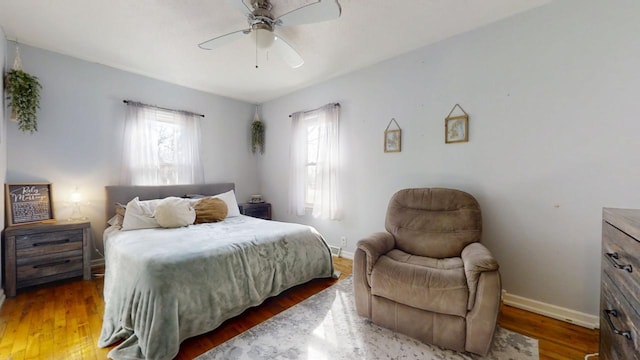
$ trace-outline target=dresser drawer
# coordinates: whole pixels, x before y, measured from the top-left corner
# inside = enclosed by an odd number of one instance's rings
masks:
[[[640,295],[638,290],[640,287],[640,242],[608,223],[604,221],[603,225],[602,262],[602,271],[609,276],[613,283],[617,285],[634,308],[640,309]]]
[[[244,215],[261,218],[266,218],[268,214],[267,213],[267,209],[265,208],[249,208],[244,210]]]
[[[610,351],[603,354],[603,359],[622,360],[640,360],[640,316],[632,307],[609,276],[603,274],[602,278],[601,287],[600,324],[600,349],[609,349]],[[619,333],[615,333],[616,329]]]
[[[48,256],[34,257],[27,260],[21,258],[18,262],[17,271],[17,283],[18,287],[28,286],[51,281],[50,277],[55,276],[60,279],[79,276],[83,276],[83,256],[82,249],[75,251],[58,253]],[[37,280],[41,278],[48,278],[41,281]]]

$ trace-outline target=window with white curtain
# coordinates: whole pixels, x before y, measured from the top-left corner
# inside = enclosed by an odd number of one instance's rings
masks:
[[[203,168],[200,157],[200,115],[179,111],[169,110],[132,102],[128,102],[124,133],[121,183],[132,185],[161,185],[203,183]]]
[[[304,215],[309,209],[314,217],[319,218],[336,220],[340,219],[339,176],[339,104],[328,104],[316,110],[305,112],[300,112],[292,114],[292,140],[290,152],[290,178],[289,209],[291,213],[298,215]]]

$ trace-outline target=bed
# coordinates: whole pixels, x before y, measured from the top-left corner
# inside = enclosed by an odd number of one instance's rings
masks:
[[[113,225],[104,232],[105,262],[104,300],[105,304],[102,329],[98,346],[103,347],[118,344],[107,355],[114,359],[172,359],[178,354],[180,343],[185,339],[213,330],[226,320],[289,288],[317,278],[333,276],[333,268],[330,251],[322,236],[314,228],[304,225],[263,220],[240,215],[226,218],[222,221],[169,229],[160,228],[123,231]],[[234,189],[234,183],[218,184],[163,186],[107,186],[107,214],[114,214],[114,204],[127,202],[137,196],[142,200],[194,194],[213,195]]]

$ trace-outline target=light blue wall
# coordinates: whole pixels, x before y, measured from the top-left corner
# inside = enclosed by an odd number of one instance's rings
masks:
[[[440,186],[464,189],[477,197],[483,209],[484,229],[483,241],[499,259],[505,289],[513,294],[597,316],[599,304],[601,216],[603,206],[640,208],[640,167],[639,122],[640,47],[638,43],[640,2],[629,0],[569,0],[559,1],[307,89],[262,105],[269,147],[261,163],[263,196],[272,202],[275,218],[314,225],[336,246],[341,236],[348,237],[347,251],[354,251],[357,240],[383,229],[387,203],[393,192],[406,187]],[[345,217],[341,222],[322,221],[287,214],[290,113],[340,101],[344,187]],[[455,144],[444,144],[444,119],[457,102],[470,114],[470,142]],[[402,153],[383,153],[383,131],[393,116],[402,128]]]
[[[19,132],[16,122],[8,122],[7,134],[8,154],[7,182],[53,182],[54,209],[57,218],[66,219],[72,211],[67,201],[72,190],[77,186],[88,203],[82,210],[91,220],[95,244],[101,249],[101,234],[105,227],[104,185],[118,184],[125,109],[124,98],[169,108],[182,109],[204,114],[202,121],[202,155],[206,182],[235,181],[239,202],[259,189],[258,176],[255,164],[257,158],[249,150],[249,125],[253,117],[254,105],[182,87],[21,44],[20,51],[24,70],[38,77],[42,85],[41,105],[38,115],[38,132],[32,134]],[[9,62],[13,61],[13,54],[9,54]],[[9,42],[12,49],[15,43]]]

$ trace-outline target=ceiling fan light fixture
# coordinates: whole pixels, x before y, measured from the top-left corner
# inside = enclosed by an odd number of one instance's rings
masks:
[[[262,49],[266,49],[270,48],[274,41],[275,36],[272,30],[267,26],[259,26],[263,24],[257,24],[254,28],[253,32],[256,38],[256,44],[258,48]]]

